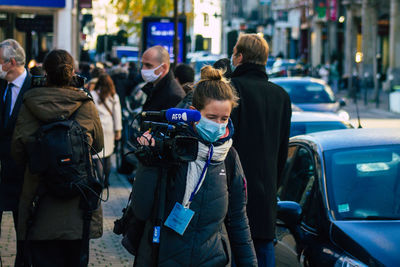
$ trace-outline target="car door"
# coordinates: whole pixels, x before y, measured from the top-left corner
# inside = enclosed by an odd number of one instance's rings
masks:
[[[296,227],[290,229],[282,222],[277,219],[276,236],[277,242],[275,248],[277,266],[333,266],[338,254],[337,248],[329,242],[329,225],[322,199],[322,193],[318,177],[317,176],[320,171],[321,160],[317,158],[320,156],[307,145],[298,143],[290,145],[287,162],[282,183],[278,190],[278,196],[280,201],[292,201],[298,203],[302,209],[301,218]]]
[[[289,146],[288,158],[285,169],[282,183],[278,190],[278,196],[281,201],[293,201],[298,203],[303,210],[303,214],[310,208],[312,202],[308,201],[311,197],[314,188],[317,183],[315,167],[312,150],[305,145],[299,144],[293,144]],[[303,241],[313,239],[317,235],[312,227],[307,227],[307,224],[301,224],[297,229],[295,234],[287,228],[283,222],[277,220],[276,235],[277,242],[275,246],[276,262],[276,266],[296,266],[307,265],[308,257],[305,257],[308,246]]]

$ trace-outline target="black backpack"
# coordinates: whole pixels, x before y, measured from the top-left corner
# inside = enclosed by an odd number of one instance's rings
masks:
[[[46,193],[52,196],[62,198],[69,198],[77,196],[88,190],[93,190],[97,192],[101,185],[95,175],[91,158],[91,152],[86,131],[74,118],[74,113],[69,119],[56,121],[45,124],[40,127],[35,134],[35,141],[28,146],[29,162],[29,169],[32,174],[39,174],[43,179],[42,183],[46,189]]]
[[[54,197],[66,199],[78,196],[80,196],[80,207],[83,211],[83,215],[82,242],[80,260],[80,266],[87,266],[89,254],[89,235],[92,212],[98,208],[101,199],[102,185],[96,177],[92,163],[91,147],[88,142],[88,137],[85,130],[74,118],[79,108],[69,119],[61,118],[60,120],[41,125],[35,134],[35,140],[28,145],[29,167],[31,173],[40,175],[42,179],[39,185],[34,198],[31,203],[25,239],[25,252],[29,250],[29,239],[30,231],[34,223],[37,211],[40,206],[40,202],[42,197],[47,194]],[[25,257],[29,260],[29,254],[25,253]]]

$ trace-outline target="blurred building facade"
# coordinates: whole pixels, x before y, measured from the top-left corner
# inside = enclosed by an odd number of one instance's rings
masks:
[[[92,1],[83,0],[79,0],[80,6],[78,6],[78,0],[42,0],[38,1],[22,0],[2,0],[0,3],[0,41],[9,38],[17,39],[25,49],[27,56],[27,61],[34,59],[40,62],[48,51],[54,48],[64,49],[70,52],[76,58],[78,58],[80,49],[79,41],[80,39],[79,20],[78,16],[80,7],[90,5]]]
[[[189,25],[189,29],[190,39],[195,41],[191,43],[191,51],[207,51],[213,54],[218,54],[222,53],[222,42],[223,44],[222,35],[222,7],[221,0],[193,0],[193,13],[194,17],[193,21],[193,25]]]
[[[378,88],[380,80],[385,80],[391,84],[400,84],[400,33],[399,29],[400,25],[400,0],[310,0],[273,0],[272,17],[275,28],[272,41],[275,53],[281,53],[288,58],[301,58],[306,60],[311,66],[315,67],[321,64],[330,63],[334,60],[339,60],[340,70],[344,77],[350,77],[355,74],[360,77],[365,86]]]

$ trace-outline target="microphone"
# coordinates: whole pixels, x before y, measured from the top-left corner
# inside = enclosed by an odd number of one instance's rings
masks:
[[[187,109],[173,108],[169,108],[171,109],[160,111],[146,111],[141,113],[142,118],[143,117],[155,117],[160,118],[169,122],[196,122],[200,120],[201,116],[200,112],[196,110]]]

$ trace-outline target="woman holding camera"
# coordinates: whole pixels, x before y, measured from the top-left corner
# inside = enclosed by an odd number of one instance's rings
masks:
[[[231,266],[233,252],[237,266],[258,266],[246,214],[246,183],[240,161],[236,152],[232,147],[233,124],[230,120],[230,114],[233,108],[237,106],[237,97],[234,90],[224,78],[222,72],[206,65],[201,71],[201,79],[195,87],[191,109],[201,112],[201,120],[191,125],[183,135],[198,137],[198,152],[196,161],[180,164],[170,169],[168,173],[166,196],[160,234],[154,234],[154,217],[157,212],[155,207],[159,193],[157,188],[158,168],[154,166],[139,166],[133,187],[132,212],[137,219],[145,221],[144,233],[140,241],[135,258],[135,266]],[[137,140],[143,145],[154,146],[154,140],[148,132]],[[157,241],[155,246],[152,241]]]

